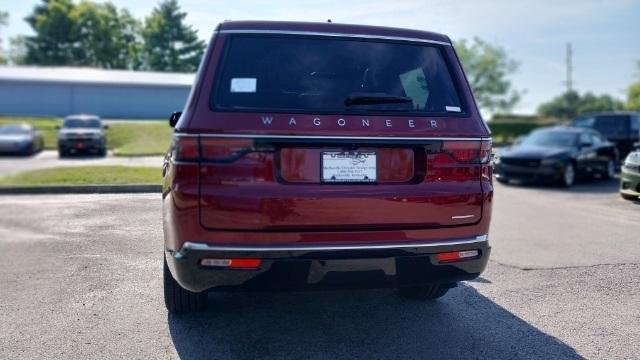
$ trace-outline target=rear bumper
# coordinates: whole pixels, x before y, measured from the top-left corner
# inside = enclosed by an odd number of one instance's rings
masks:
[[[259,290],[284,290],[307,289],[398,287],[430,284],[445,284],[476,278],[486,267],[490,253],[490,248],[486,234],[470,239],[456,239],[438,242],[391,244],[322,246],[318,245],[308,246],[299,245],[290,247],[278,246],[267,247],[249,246],[214,246],[201,243],[188,242],[178,251],[166,251],[166,259],[173,276],[181,286],[191,291],[198,292],[213,289],[224,289],[239,288]],[[246,270],[202,267],[199,262],[203,258],[258,258],[263,261],[258,269]],[[436,253],[478,249],[480,255],[471,259],[448,263],[438,263]]]
[[[85,139],[81,140],[58,140],[58,148],[63,151],[76,152],[98,151],[105,148],[105,139]]]
[[[531,168],[501,164],[500,164],[495,166],[494,173],[497,179],[504,180],[511,180],[530,183],[539,182],[543,183],[546,182],[555,182],[562,179],[562,171],[565,169],[554,166],[542,166]]]
[[[633,196],[640,196],[640,173],[636,173],[630,172],[623,170],[621,173],[621,183],[620,192],[623,194]]]

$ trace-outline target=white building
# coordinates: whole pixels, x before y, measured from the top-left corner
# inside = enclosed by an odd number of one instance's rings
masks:
[[[99,115],[104,118],[140,119],[167,119],[171,113],[183,109],[194,79],[194,74],[150,72],[64,67],[22,67],[0,66],[0,115],[51,116],[63,116],[76,113],[87,113]]]

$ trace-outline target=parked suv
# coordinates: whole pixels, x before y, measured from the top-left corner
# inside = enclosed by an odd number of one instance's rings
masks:
[[[615,144],[619,152],[621,161],[634,149],[636,143],[640,141],[640,114],[631,112],[608,112],[606,113],[599,113],[583,115],[574,120],[573,125],[577,127],[583,127],[595,129],[603,135],[610,141]]]
[[[70,115],[65,118],[58,135],[58,149],[60,158],[73,154],[84,153],[94,153],[100,156],[106,156],[106,133],[107,125],[104,125],[99,117],[94,115]]]
[[[459,281],[476,278],[485,269],[490,251],[488,236],[493,194],[490,133],[479,112],[449,37],[424,31],[327,23],[263,22],[225,22],[217,27],[207,49],[185,110],[170,117],[175,129],[172,147],[165,160],[163,197],[165,262],[164,269],[165,303],[170,312],[187,312],[205,306],[207,290],[242,289],[300,289],[377,287],[397,287],[403,295],[419,299],[432,299],[442,296]]]

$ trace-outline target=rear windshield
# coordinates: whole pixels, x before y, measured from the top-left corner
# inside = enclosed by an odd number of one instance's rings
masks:
[[[591,128],[595,129],[606,136],[626,136],[628,131],[629,117],[628,115],[602,115],[600,116],[587,116],[576,119],[573,121],[574,126],[581,127]]]
[[[463,112],[461,101],[440,49],[434,46],[387,42],[315,37],[253,36],[232,36],[227,47],[212,100],[212,108],[224,110],[235,110],[311,112],[404,112],[442,114]]]
[[[63,127],[68,128],[100,128],[101,126],[100,121],[96,119],[97,120],[92,120],[72,119],[66,119],[64,122]]]
[[[553,131],[535,131],[528,135],[521,142],[522,145],[550,147],[558,147],[563,148],[576,146],[577,138],[577,134],[573,132]]]
[[[626,136],[628,131],[629,116],[597,116],[595,123],[595,129],[605,135],[614,135]]]
[[[28,134],[32,131],[27,127],[18,125],[9,125],[5,126],[1,126],[0,129],[0,134]]]

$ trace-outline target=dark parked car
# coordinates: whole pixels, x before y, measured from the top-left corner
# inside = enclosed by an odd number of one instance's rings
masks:
[[[163,190],[165,251],[164,281],[165,301],[169,312],[187,312],[204,306],[207,290],[244,289],[303,289],[369,287],[396,287],[404,295],[419,299],[432,299],[442,296],[459,281],[476,278],[486,267],[490,251],[488,236],[492,202],[492,181],[490,161],[491,136],[479,113],[449,37],[424,31],[325,23],[263,22],[224,22],[215,31],[184,112],[170,117],[175,130],[172,148],[165,161]]]
[[[553,127],[536,130],[510,147],[501,150],[494,159],[494,168],[496,179],[501,182],[513,180],[521,182],[554,182],[568,187],[574,184],[575,178],[596,175],[611,179],[615,174],[618,155],[614,145],[606,140],[598,132],[589,129],[570,127]]]
[[[66,117],[60,130],[58,136],[58,146],[59,156],[62,157],[73,154],[88,153],[93,153],[102,156],[106,155],[106,131],[107,126],[103,124],[100,118],[94,115],[71,115]]]
[[[593,129],[598,131],[610,141],[615,144],[619,152],[621,161],[635,148],[635,143],[640,142],[640,114],[631,112],[609,112],[607,113],[600,113],[584,115],[579,117],[572,122],[573,126]]]
[[[12,124],[0,126],[0,154],[15,154],[30,155],[40,151],[44,148],[43,136],[34,128],[32,126],[24,124]]]

